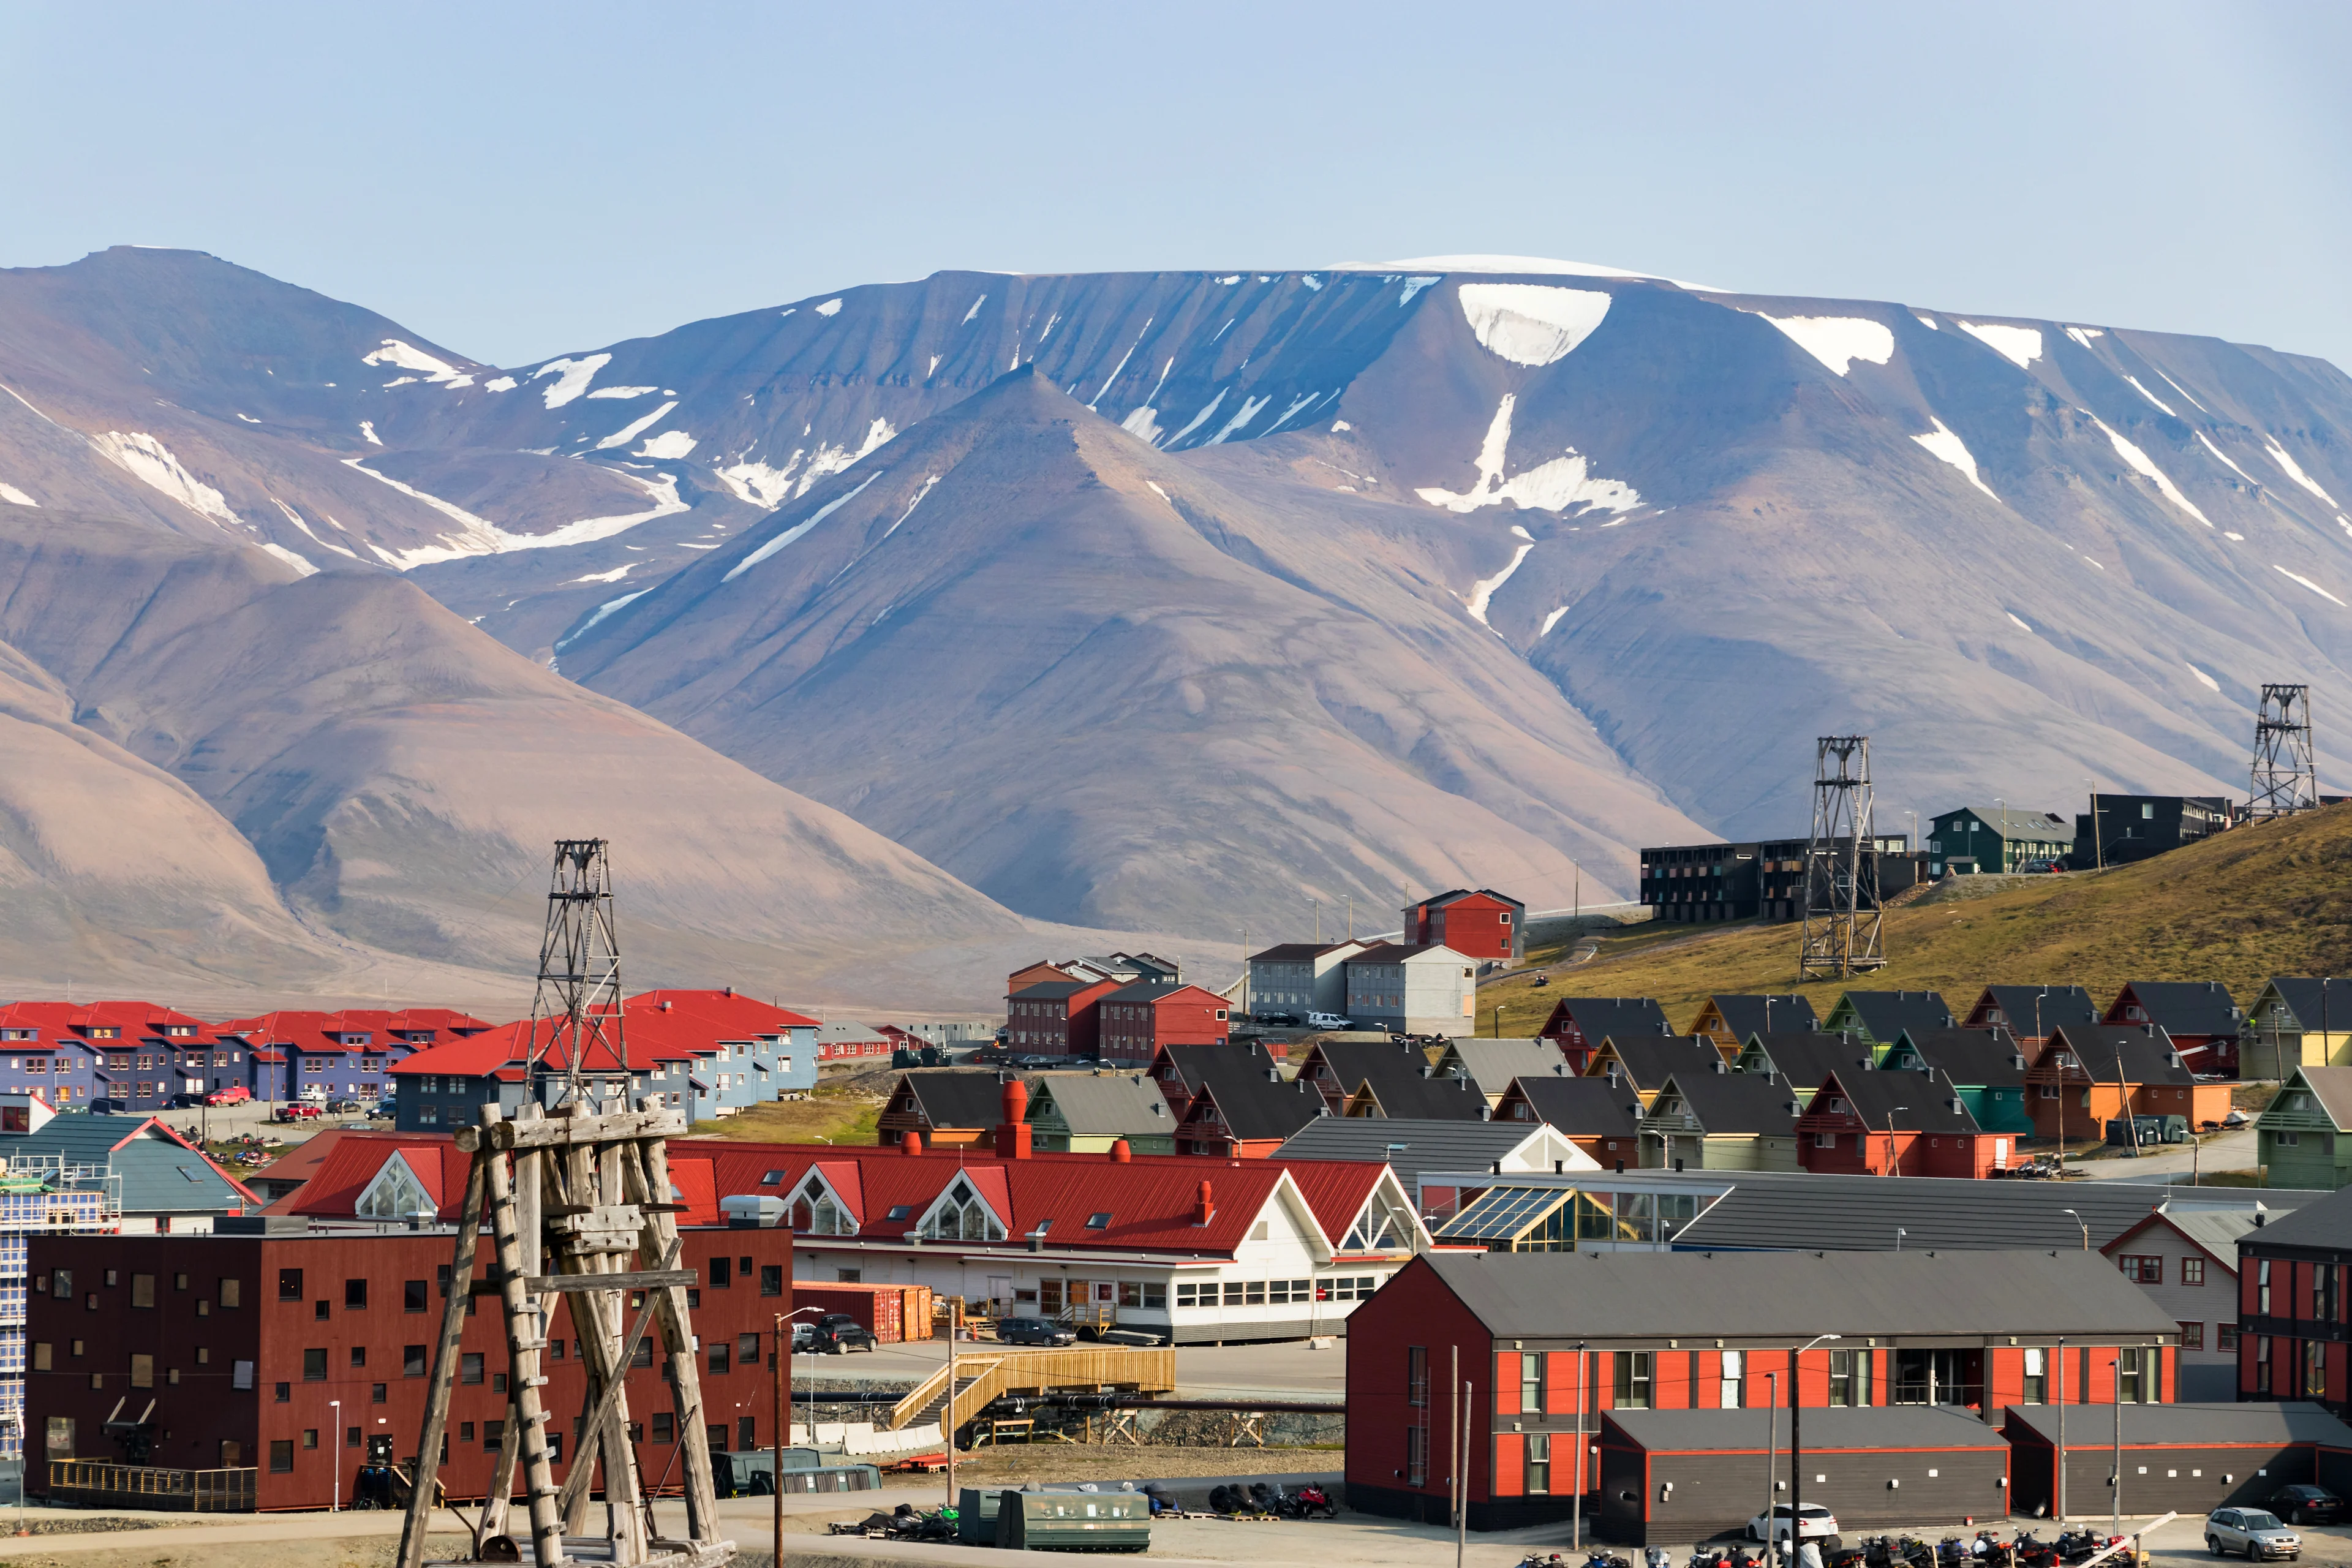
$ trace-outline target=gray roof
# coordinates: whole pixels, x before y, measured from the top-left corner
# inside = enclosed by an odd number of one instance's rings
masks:
[[[1808,1408],[1804,1413],[1804,1440],[1809,1452],[1876,1448],[1921,1449],[2006,1448],[2007,1437],[1977,1416],[1952,1409],[1922,1405],[1863,1408]],[[1764,1452],[1769,1439],[1775,1442],[1785,1464],[1788,1438],[1785,1413],[1752,1407],[1731,1410],[1611,1410],[1602,1418],[1649,1453],[1705,1452]],[[1778,1421],[1777,1434],[1768,1423]]]
[[[2284,1217],[2268,1218],[2259,1232],[2241,1239],[2268,1247],[2274,1246],[2332,1249],[2352,1247],[2352,1186],[2317,1195]],[[2270,1201],[2278,1194],[2265,1188],[2260,1194],[2271,1209],[2284,1206]]]
[[[247,1200],[229,1181],[198,1152],[183,1142],[154,1119],[79,1112],[57,1115],[38,1131],[0,1138],[0,1155],[10,1159],[58,1160],[68,1165],[102,1166],[120,1180],[121,1210],[129,1215],[225,1213],[241,1210]]]
[[[1883,990],[1849,990],[1840,999],[1874,1042],[1890,1045],[1903,1030],[1952,1027],[1957,1022],[1941,994],[1934,991]],[[1840,1009],[1832,1005],[1832,1019]]]
[[[2339,1007],[2347,1021],[2347,1026],[2352,1026],[2352,982],[2347,982],[2347,1000],[2342,1005],[2333,1002],[2333,977],[2273,977],[2266,989],[2276,993],[2291,1011],[2297,1025],[2307,1030],[2332,1029]]]
[[[2196,1076],[2183,1061],[2170,1036],[2160,1026],[2066,1025],[2053,1030],[2042,1054],[2034,1058],[2036,1068],[2054,1051],[2070,1050],[2094,1083],[2116,1083],[2119,1071],[2126,1083],[2189,1086]]]
[[[1726,1059],[1709,1037],[1635,1034],[1608,1036],[1606,1041],[1627,1079],[1635,1089],[1658,1089],[1675,1073],[1711,1071]],[[1605,1079],[1608,1074],[1596,1053],[1593,1064],[1588,1067],[1587,1075]]]
[[[1890,1049],[1887,1065],[1894,1068],[1897,1056],[1906,1048],[1955,1082],[1969,1087],[2021,1087],[2024,1078],[2024,1055],[2018,1040],[2007,1026],[1979,1029],[1905,1029]]]
[[[1630,1088],[1613,1087],[1602,1079],[1545,1074],[1523,1077],[1514,1081],[1538,1120],[1570,1137],[1634,1137],[1640,1107],[1637,1093]]]
[[[1035,1119],[1040,1101],[1048,1099],[1071,1134],[1081,1136],[1146,1135],[1169,1136],[1177,1125],[1163,1092],[1155,1081],[1139,1073],[1045,1073],[1032,1081],[1031,1119]]]
[[[2161,1030],[2175,1036],[2236,1036],[2244,1018],[2227,989],[2220,982],[2131,982],[2124,988]],[[2121,993],[2108,1012],[2113,1015],[2125,1000]]]
[[[1743,1042],[1756,1033],[1810,1031],[1816,1027],[1819,1019],[1809,998],[1798,994],[1716,994],[1710,998],[1734,1038]]]
[[[1276,1159],[1386,1163],[1410,1191],[1423,1170],[1459,1172],[1488,1170],[1543,1130],[1539,1124],[1473,1121],[1328,1117],[1313,1121],[1290,1136],[1275,1154]]]
[[[2071,845],[2074,830],[2066,819],[2054,813],[2028,811],[2013,808],[1964,805],[1954,809],[1968,811],[2005,839],[2014,838],[2033,841],[2063,841]],[[1937,816],[1950,816],[1949,811]]]
[[[1465,1078],[1402,1074],[1368,1076],[1357,1092],[1369,1091],[1379,1109],[1379,1119],[1453,1119],[1484,1121],[1489,1114],[1489,1101],[1475,1083]]]
[[[2096,1022],[2101,1009],[2084,988],[2078,986],[1989,985],[1970,1011],[1970,1016],[1988,1003],[2003,1013],[2006,1026],[2014,1033],[2045,1033],[2059,1024]]]
[[[2200,1207],[2292,1210],[2334,1195],[2288,1190],[2167,1187],[2151,1184],[2102,1181],[2069,1183],[1765,1173],[1716,1173],[1735,1184],[1678,1235],[1677,1247],[1724,1249],[1893,1249],[1898,1226],[1908,1233],[1901,1245],[1909,1249],[1996,1250],[2021,1247],[2082,1247],[2082,1229],[2063,1210],[2074,1208],[2089,1226],[2091,1247],[2103,1247],[2170,1198],[2178,1211],[2191,1200]],[[2333,1234],[2352,1241],[2352,1206]],[[2294,1222],[2273,1217],[2273,1227]]]
[[[855,1019],[840,1019],[819,1025],[814,1038],[820,1042],[845,1040],[870,1040],[883,1038],[879,1031]]]
[[[2352,1066],[2308,1066],[2297,1068],[2287,1083],[2290,1089],[2298,1078],[2338,1131],[2352,1130]],[[2257,1119],[2257,1125],[2268,1119],[2272,1111],[2281,1110],[2286,1094],[2284,1089]]]
[[[1968,1252],[1796,1252],[1716,1254],[1696,1251],[1647,1252],[1429,1254],[1411,1267],[1430,1267],[1493,1335],[1508,1337],[1664,1341],[1670,1338],[1760,1340],[1785,1344],[1827,1333],[1912,1344],[1946,1336],[2020,1335],[2129,1338],[2178,1335],[2179,1326],[2149,1294],[2096,1253],[2053,1249],[2003,1252],[1997,1259]]]
[[[2314,1402],[2123,1405],[2121,1435],[2126,1447],[2167,1445],[2191,1447],[2236,1444],[2257,1445],[2312,1442],[2352,1447],[2352,1428]],[[2007,1406],[2006,1419],[2055,1443],[2057,1424],[2056,1407],[2046,1405]],[[2076,1414],[2074,1442],[2096,1447],[2113,1432],[2114,1407],[2107,1407],[2090,1423],[2095,1436],[2085,1438],[2080,1414]],[[1807,1437],[1811,1438],[1812,1412],[1807,1411]]]
[[[1841,1071],[1833,1076],[1836,1085],[1865,1129],[1966,1134],[1982,1131],[1950,1080],[1939,1072],[1913,1071]],[[1829,1114],[1818,1096],[1809,1108],[1809,1114]]]
[[[1696,1130],[1709,1135],[1792,1133],[1799,1110],[1795,1089],[1785,1080],[1757,1074],[1746,1074],[1704,1068],[1672,1073],[1642,1121],[1644,1130],[1667,1127],[1666,1119],[1678,1113],[1668,1107],[1675,1104],[1696,1121]]]
[[[1813,1032],[1783,1032],[1768,1035],[1758,1033],[1743,1043],[1742,1059],[1751,1051],[1769,1064],[1790,1086],[1810,1095],[1831,1072],[1872,1070],[1876,1063],[1873,1046],[1855,1036]]]
[[[996,1068],[910,1068],[902,1073],[902,1082],[910,1088],[923,1118],[934,1128],[982,1128],[993,1126],[1003,1121],[1003,1080]]]
[[[2143,1225],[2162,1221],[2176,1228],[2186,1238],[2208,1252],[2233,1275],[2237,1272],[2237,1243],[2242,1236],[2258,1228],[2252,1210],[2186,1210],[2176,1213],[2162,1205]],[[2142,1226],[2136,1226],[2106,1244],[2103,1250],[2116,1247]]]
[[[1482,1091],[1490,1096],[1503,1093],[1514,1079],[1526,1075],[1548,1074],[1565,1062],[1563,1055],[1553,1042],[1540,1038],[1487,1038],[1465,1037],[1455,1039],[1440,1058],[1441,1068],[1457,1062]]]

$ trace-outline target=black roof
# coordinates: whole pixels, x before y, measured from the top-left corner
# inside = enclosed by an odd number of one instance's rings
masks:
[[[1981,1131],[1974,1117],[1967,1110],[1951,1081],[1940,1073],[1912,1071],[1843,1071],[1833,1076],[1835,1086],[1868,1130],[1966,1134]],[[1808,1110],[1825,1110],[1822,1100],[1816,1097]],[[1827,1083],[1821,1086],[1825,1095],[1831,1091]]]
[[[2130,1338],[2178,1335],[2179,1326],[2160,1305],[2104,1257],[2074,1249],[2011,1250],[1992,1260],[1979,1253],[1796,1251],[1730,1254],[1686,1250],[1668,1252],[1433,1253],[1415,1259],[1407,1268],[1430,1268],[1495,1336],[1638,1341],[1757,1339],[1785,1344],[1827,1332],[1883,1342],[1993,1334]]]
[[[1885,1449],[1916,1450],[2006,1448],[2003,1433],[1972,1415],[1946,1406],[1896,1405],[1864,1408],[1833,1407],[1805,1410],[1804,1439],[1814,1451]],[[1602,1413],[1603,1421],[1647,1453],[1726,1452],[1764,1454],[1769,1441],[1778,1444],[1785,1468],[1788,1433],[1783,1415],[1757,1406],[1730,1410],[1612,1410]]]
[[[2336,1249],[2352,1247],[2352,1186],[2317,1196],[2284,1217],[2267,1217],[2263,1226],[2241,1238],[2241,1247],[2273,1246]],[[2266,1188],[2260,1194],[2266,1200],[2274,1194]]]
[[[1424,1048],[1408,1042],[1388,1040],[1338,1040],[1325,1038],[1313,1044],[1307,1057],[1328,1067],[1342,1098],[1353,1094],[1368,1079],[1381,1086],[1421,1076],[1430,1063]],[[1308,1069],[1302,1059],[1301,1077]]]
[[[1756,1033],[1812,1031],[1820,1022],[1810,999],[1801,994],[1717,994],[1709,998],[1736,1040],[1744,1042]]]
[[[1034,984],[1012,994],[1012,1000],[1059,1000],[1102,983],[1098,980],[1078,981],[1064,980]]]
[[[1159,1047],[1178,1070],[1188,1091],[1197,1091],[1205,1075],[1211,1072],[1253,1071],[1262,1075],[1265,1068],[1276,1064],[1263,1047],[1248,1041],[1216,1044],[1172,1044]]]
[[[1389,1164],[1410,1193],[1423,1170],[1486,1171],[1538,1132],[1535,1123],[1439,1120],[1343,1118],[1335,1116],[1318,1118],[1293,1133],[1275,1154],[1276,1159],[1353,1162]]]
[[[1946,1074],[1953,1083],[1971,1087],[2016,1087],[2023,1085],[2025,1058],[2021,1046],[2006,1027],[1985,1029],[1905,1030],[1887,1054],[1885,1062],[1890,1070],[1900,1070],[1899,1060],[1907,1053]]]
[[[1851,991],[1845,992],[1841,999],[1848,1005],[1872,1040],[1882,1044],[1891,1042],[1905,1029],[1949,1027],[1957,1023],[1941,994],[1932,991]]]
[[[1646,1114],[1648,1119],[1673,1116],[1676,1103],[1696,1121],[1697,1130],[1709,1135],[1792,1132],[1798,1110],[1797,1093],[1787,1081],[1758,1074],[1746,1074],[1704,1068],[1677,1070],[1671,1074]]]
[[[1424,1076],[1415,1073],[1402,1075],[1382,1074],[1365,1080],[1385,1117],[1428,1120],[1485,1120],[1490,1106],[1484,1090],[1468,1078]]]
[[[1291,943],[1278,944],[1250,955],[1250,962],[1301,962],[1309,961],[1341,949],[1351,949],[1364,944],[1349,941],[1329,943]]]
[[[1098,998],[1100,1002],[1137,1002],[1150,1001],[1174,991],[1184,988],[1187,983],[1170,978],[1150,977],[1132,982]]]
[[[2107,1017],[2118,1023],[2126,1022],[2121,1011],[2129,997],[2145,1010],[2149,1020],[2174,1036],[2235,1036],[2243,1018],[2226,988],[2218,982],[2191,983],[2129,982],[2108,1010]]]
[[[1671,1025],[1657,1001],[1647,997],[1562,997],[1555,1000],[1554,1013],[1563,1013],[1572,1018],[1590,1044],[1597,1045],[1605,1037],[1641,1035],[1671,1036]]]
[[[903,1072],[901,1081],[909,1086],[923,1117],[933,1128],[992,1127],[1003,1121],[1003,1079],[992,1068],[921,1068]]]
[[[2196,1080],[2163,1027],[2152,1026],[2076,1025],[2054,1030],[2035,1065],[2059,1050],[2072,1050],[2094,1082],[2116,1082],[2118,1070],[2124,1075],[2120,1082],[2189,1086]]]
[[[1526,1099],[1539,1121],[1571,1137],[1633,1137],[1640,1107],[1638,1097],[1630,1087],[1613,1087],[1602,1079],[1543,1075],[1515,1079],[1512,1089]]]
[[[1225,1129],[1237,1140],[1286,1139],[1308,1122],[1326,1113],[1326,1102],[1312,1085],[1296,1080],[1277,1080],[1270,1065],[1239,1071],[1221,1064],[1208,1071],[1197,1093],[1210,1097],[1222,1116]]]
[[[2041,1034],[2060,1024],[2097,1022],[2101,1011],[2089,993],[2082,986],[1989,985],[1970,1010],[1971,1015],[1989,1003],[2001,1010],[2012,1033],[2033,1033],[2038,1024]]]
[[[1635,1034],[1629,1036],[1611,1035],[1602,1043],[1612,1047],[1627,1079],[1636,1089],[1652,1090],[1662,1087],[1668,1077],[1677,1072],[1711,1071],[1725,1059],[1709,1037]],[[1606,1079],[1607,1074],[1597,1055],[1593,1066],[1587,1068],[1589,1076]]]
[[[2347,980],[2346,1001],[2338,1003],[2333,997],[2333,977],[2273,977],[2268,984],[2286,1004],[2298,1024],[2305,1029],[2331,1028],[2335,1017],[2340,1010],[2348,1020],[2352,1020],[2352,980]]]
[[[2019,1247],[2083,1247],[2083,1227],[2063,1210],[2074,1209],[2090,1230],[2089,1247],[2102,1247],[2168,1200],[2235,1209],[2297,1209],[2321,1195],[2295,1190],[2194,1188],[2119,1181],[2066,1183],[1770,1173],[1730,1173],[1734,1184],[1677,1235],[1676,1246],[1705,1248],[1893,1250],[1901,1227],[1903,1249],[1997,1250]],[[2352,1205],[2347,1205],[2336,1233],[2352,1245]]]
[[[1810,1094],[1832,1070],[1865,1070],[1864,1064],[1874,1063],[1874,1054],[1869,1043],[1841,1034],[1788,1032],[1770,1036],[1756,1035],[1743,1050],[1743,1061],[1750,1050],[1762,1057],[1789,1086]]]
[[[2126,1447],[2149,1446],[2198,1447],[2313,1442],[2352,1447],[2352,1428],[2314,1402],[2122,1405],[2122,1440]],[[2058,1408],[2045,1405],[2007,1406],[2005,1425],[2025,1428],[2054,1445],[2058,1433]],[[2101,1434],[2112,1434],[2115,1410],[2109,1407],[2095,1424]],[[2079,1446],[2085,1439],[2078,1418],[2074,1440]]]

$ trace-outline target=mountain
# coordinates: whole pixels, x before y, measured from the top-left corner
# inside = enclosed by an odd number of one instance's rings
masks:
[[[47,985],[130,976],[180,989],[351,990],[362,977],[507,993],[535,971],[550,840],[596,833],[612,838],[628,972],[640,984],[668,979],[823,993],[848,968],[962,945],[1027,946],[1021,921],[912,854],[612,700],[588,692],[499,646],[391,573],[303,574],[257,551],[176,537],[144,525],[41,508],[0,505],[0,724],[9,734],[0,774],[0,873],[12,890],[0,929],[12,973]]]
[[[1970,798],[2065,811],[2087,786],[2226,793],[2242,787],[2252,704],[2263,681],[2309,681],[2322,719],[2352,702],[2352,382],[2326,362],[2204,338],[1882,302],[1760,297],[1570,264],[1474,257],[1313,270],[1026,276],[967,272],[854,288],[501,371],[376,316],[194,253],[118,250],[0,281],[1,472],[23,499],[260,544],[333,573],[395,569],[488,634],[909,846],[1032,920],[1149,919],[1202,935],[1291,917],[1310,896],[1391,907],[1432,881],[1486,880],[1562,904],[1578,878],[1624,893],[1639,842],[1803,832],[1814,735],[1871,733],[1883,829]],[[2352,749],[2323,729],[2322,771],[2341,772]]]

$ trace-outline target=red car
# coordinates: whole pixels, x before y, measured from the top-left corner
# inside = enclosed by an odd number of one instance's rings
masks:
[[[274,1119],[282,1122],[320,1119],[323,1112],[318,1105],[303,1102],[295,1102],[279,1105],[274,1112]]]
[[[205,1097],[205,1104],[213,1107],[226,1106],[246,1103],[252,1098],[248,1089],[242,1086],[232,1085],[211,1092]]]

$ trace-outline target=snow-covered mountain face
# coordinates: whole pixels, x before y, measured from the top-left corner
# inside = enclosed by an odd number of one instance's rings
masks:
[[[22,498],[244,538],[320,567],[398,569],[488,632],[890,834],[1023,912],[1060,918],[1156,908],[1286,909],[1293,889],[1381,902],[1451,870],[1507,883],[1514,858],[1548,904],[1560,854],[1625,891],[1633,845],[1666,836],[1801,832],[1814,734],[1872,732],[1884,812],[1983,797],[2066,811],[2087,786],[2242,790],[2253,696],[2263,680],[2313,681],[2324,720],[2352,700],[2352,381],[2324,362],[2205,339],[1873,302],[1770,299],[1554,264],[1475,258],[1320,271],[1038,276],[964,273],[848,289],[507,370],[473,363],[378,317],[187,253],[110,251],[68,268],[0,275],[1,475]],[[978,395],[1018,370],[1042,384],[990,402]],[[964,425],[918,430],[971,399]],[[2323,767],[2352,758],[2323,728]]]

